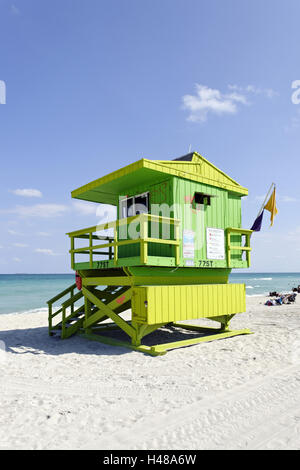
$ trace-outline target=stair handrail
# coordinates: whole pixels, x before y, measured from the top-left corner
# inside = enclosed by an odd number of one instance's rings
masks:
[[[76,283],[73,284],[60,293],[58,294],[54,297],[47,301],[47,305],[52,304],[69,293],[76,288]]]
[[[76,282],[52,298],[47,301],[48,307],[48,324],[49,334],[51,334],[52,328],[52,321],[55,316],[62,312],[63,317],[65,317],[65,308],[67,308],[63,306],[55,312],[52,311],[53,304],[57,301],[63,297],[68,294],[72,297],[68,300],[72,302],[69,304],[73,307],[71,307],[72,313],[74,308],[73,306],[74,302],[71,300],[75,297],[74,296],[73,294],[76,287]]]
[[[83,295],[82,291],[80,291],[77,293],[71,298],[62,303],[62,308],[66,308],[73,304],[83,296]]]

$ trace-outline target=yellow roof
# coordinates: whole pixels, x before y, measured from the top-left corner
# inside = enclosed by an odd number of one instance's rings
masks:
[[[248,190],[240,185],[233,179],[196,152],[172,161],[142,159],[91,182],[71,192],[73,198],[83,199],[91,201],[112,204],[117,204],[119,194],[125,194],[129,187],[139,185],[162,181],[168,175],[203,183],[221,188],[237,194],[243,196],[248,194]]]

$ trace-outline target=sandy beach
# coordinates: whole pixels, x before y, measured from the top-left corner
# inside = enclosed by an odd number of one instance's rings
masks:
[[[47,335],[47,310],[35,313],[0,315],[0,340],[5,342],[6,352],[0,351],[0,449],[300,449],[300,294],[295,304],[273,307],[264,307],[265,297],[247,297],[247,313],[236,316],[231,324],[232,328],[250,328],[255,334],[201,344],[168,352],[165,356],[153,357],[137,352],[89,341],[76,336],[64,341]]]

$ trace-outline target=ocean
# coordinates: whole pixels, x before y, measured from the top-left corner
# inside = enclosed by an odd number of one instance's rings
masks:
[[[0,274],[0,314],[11,313],[33,312],[43,309],[46,313],[47,307],[46,301],[53,297],[76,281],[73,274],[11,274],[13,275]],[[235,273],[230,275],[230,283],[246,283],[246,296],[260,296],[268,294],[270,291],[287,292],[300,284],[300,273]]]
[[[74,274],[11,274],[13,275],[0,274],[0,314],[7,313],[17,313],[33,311],[36,309],[40,310],[47,308],[47,301],[75,282],[75,278]]]
[[[291,292],[293,287],[298,287],[300,284],[300,273],[234,273],[230,275],[230,283],[244,283],[246,286],[246,296],[263,296],[269,294],[270,291],[276,291],[280,293],[286,293]]]

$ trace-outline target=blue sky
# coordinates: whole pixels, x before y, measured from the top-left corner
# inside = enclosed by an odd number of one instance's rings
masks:
[[[300,4],[298,0],[206,0],[110,0],[51,0],[40,2],[33,0],[0,0],[0,81],[6,84],[6,104],[0,104],[0,195],[0,273],[31,272],[70,272],[66,232],[93,225],[99,220],[88,204],[74,204],[69,191],[142,157],[153,159],[171,159],[187,153],[190,146],[249,189],[249,195],[243,203],[243,227],[250,228],[261,204],[261,199],[273,180],[277,185],[279,213],[271,230],[266,216],[262,232],[253,235],[253,271],[300,271],[299,163],[300,141],[300,105],[292,103],[292,83],[300,78]]]

